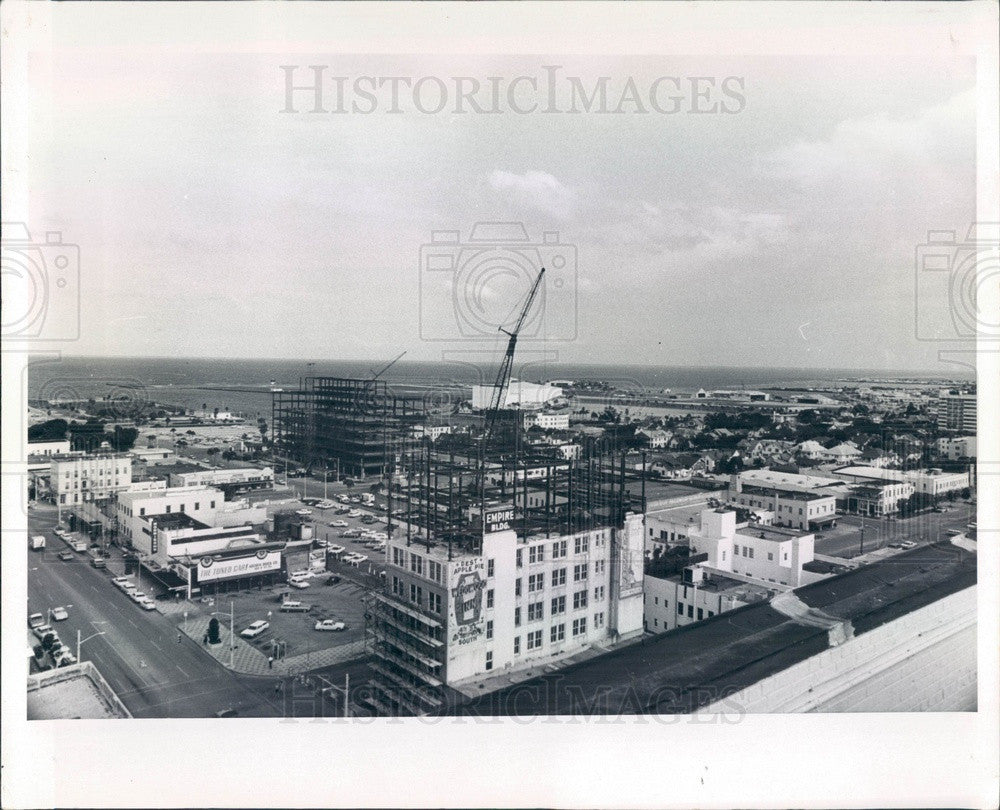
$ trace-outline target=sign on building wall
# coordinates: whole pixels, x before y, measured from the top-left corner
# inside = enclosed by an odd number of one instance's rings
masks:
[[[484,534],[486,535],[509,530],[513,528],[515,517],[515,512],[513,507],[501,507],[487,510],[484,515]]]
[[[626,521],[624,528],[620,530],[615,530],[618,539],[616,553],[617,551],[618,598],[631,596],[642,592],[643,582],[644,540],[641,522]]]
[[[458,561],[450,567],[449,586],[449,617],[448,630],[450,643],[460,645],[471,643],[484,633],[484,593],[487,582],[485,575],[485,564],[482,557]]]
[[[204,582],[240,576],[265,573],[279,569],[281,564],[281,551],[260,550],[253,556],[219,560],[211,556],[202,557],[199,561],[198,570],[198,582]]]

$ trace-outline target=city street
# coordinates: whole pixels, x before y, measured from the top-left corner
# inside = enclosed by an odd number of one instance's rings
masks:
[[[962,501],[946,507],[949,511],[937,513],[929,512],[906,518],[865,518],[864,523],[864,551],[868,552],[887,545],[908,540],[920,543],[927,543],[948,538],[947,530],[960,530],[964,532],[968,523],[975,520],[975,507]],[[858,556],[861,552],[861,518],[854,515],[838,516],[838,525],[835,529],[818,532],[814,550],[819,554],[848,558]]]
[[[77,631],[83,641],[80,659],[91,660],[135,717],[210,717],[223,710],[234,709],[238,716],[285,717],[290,684],[277,691],[275,679],[235,675],[219,664],[185,636],[180,637],[173,619],[156,611],[144,611],[113,585],[108,571],[91,568],[88,554],[76,554],[73,560],[61,561],[57,554],[67,548],[49,532],[55,523],[55,512],[41,509],[32,512],[30,533],[46,532],[47,546],[44,552],[28,552],[28,613],[41,612],[47,616],[50,609],[61,606],[67,608],[68,619],[52,623],[62,642],[76,653]],[[365,662],[353,662],[319,671],[329,678],[343,680],[343,674],[348,672],[359,687],[368,677]],[[317,703],[315,711],[329,713],[329,708]],[[299,705],[296,714],[304,716],[305,708]]]

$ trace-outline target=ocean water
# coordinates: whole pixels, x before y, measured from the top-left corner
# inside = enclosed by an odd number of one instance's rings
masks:
[[[387,362],[316,361],[171,358],[69,357],[54,361],[36,361],[29,366],[28,395],[30,399],[125,397],[177,405],[189,408],[214,408],[269,418],[271,413],[271,383],[286,390],[295,388],[305,375],[369,378]],[[777,387],[810,388],[864,379],[928,385],[944,379],[939,376],[902,371],[850,369],[801,369],[777,368],[613,366],[551,363],[543,365],[515,366],[515,376],[534,381],[566,379],[604,381],[627,391],[670,389],[680,393],[706,389],[727,389]],[[480,367],[468,363],[418,362],[403,359],[381,376],[394,389],[408,392],[446,387],[464,388],[480,382],[492,382],[497,366],[487,363]]]

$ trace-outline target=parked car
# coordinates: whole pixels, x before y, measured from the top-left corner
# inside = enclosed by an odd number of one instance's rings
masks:
[[[28,622],[29,629],[35,630],[34,629],[45,625],[45,619],[42,613],[37,612],[29,615]]]
[[[106,568],[106,560],[102,557],[93,557],[90,563],[93,568],[97,569],[101,569]]]
[[[315,630],[320,631],[342,631],[346,630],[346,624],[342,621],[331,619],[324,619],[326,620],[317,621],[314,627]]]
[[[349,530],[340,533],[340,537],[347,538],[357,538],[361,536],[361,531],[357,529],[347,529]]]
[[[361,516],[361,511],[356,509],[352,509],[348,512],[348,516],[352,518],[357,518]]]
[[[343,546],[335,544],[328,544],[327,549],[327,553],[336,555],[344,553],[347,549]]]
[[[32,628],[34,634],[40,641],[47,635],[51,634],[55,635],[55,631],[51,625],[47,623],[43,623]]]
[[[361,522],[367,525],[372,524],[376,522],[374,515],[366,514],[361,517]]]
[[[141,607],[146,610],[155,610],[156,606],[155,601],[147,597],[142,598],[144,599],[137,600],[137,604]]]
[[[288,584],[292,587],[299,589],[304,589],[309,587],[309,582],[301,579],[296,579],[294,580],[289,580]]]
[[[67,610],[63,607],[57,607],[52,609],[50,614],[52,619],[56,621],[60,621],[68,619],[68,614]]]
[[[911,549],[916,547],[917,543],[910,540],[901,542],[901,547],[904,549]]]
[[[334,520],[329,523],[330,527],[344,528],[348,527],[349,523],[344,520]]]
[[[279,610],[283,612],[308,612],[312,606],[297,600],[290,600],[282,602]]]
[[[308,517],[312,515],[312,510],[307,508],[295,510],[295,514],[302,517]]]
[[[269,627],[269,622],[262,620],[257,620],[252,623],[239,634],[245,638],[253,638],[258,636],[265,632]]]
[[[142,592],[137,589],[128,590],[128,594],[131,599],[137,603],[145,599],[146,599],[146,595]]]

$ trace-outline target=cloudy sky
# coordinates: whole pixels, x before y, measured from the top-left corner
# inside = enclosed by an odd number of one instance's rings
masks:
[[[975,212],[975,82],[972,62],[933,56],[881,58],[476,57],[190,54],[122,48],[115,51],[65,50],[32,72],[30,223],[36,230],[58,230],[81,247],[82,336],[73,353],[91,354],[369,359],[409,352],[408,359],[436,359],[455,345],[423,338],[470,335],[468,319],[455,309],[481,303],[486,313],[508,311],[523,289],[496,268],[562,255],[564,267],[549,269],[545,316],[531,331],[568,362],[936,369],[937,345],[915,339],[917,309],[933,320],[947,303],[947,288],[924,285],[916,302],[914,252],[929,230],[965,231]],[[473,225],[490,221],[522,222],[530,240],[468,248]],[[453,257],[455,273],[422,267],[422,248],[438,230],[460,231],[460,240],[434,254]],[[285,112],[287,64],[297,85],[313,81],[308,65],[324,65],[322,113],[313,113],[312,91],[293,91],[293,112]],[[370,101],[360,77],[404,77],[396,110],[386,81]],[[472,296],[456,288],[491,248],[494,271],[477,269],[483,286]],[[459,104],[454,76],[479,82],[475,103]],[[606,109],[585,111],[577,90],[589,95],[605,82]],[[554,104],[547,94],[552,67],[557,65]],[[547,231],[560,247],[535,249]],[[442,111],[434,111],[442,85],[447,97]]]

